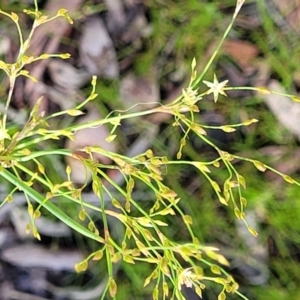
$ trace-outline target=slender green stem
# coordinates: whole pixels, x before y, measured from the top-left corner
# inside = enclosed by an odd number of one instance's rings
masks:
[[[64,149],[57,149],[55,150],[45,150],[43,151],[41,150],[37,152],[34,152],[30,154],[25,156],[24,154],[20,153],[19,156],[15,155],[10,159],[12,159],[20,162],[24,162],[29,161],[35,158],[40,157],[52,155],[59,155],[68,156],[72,156],[72,152],[71,154],[70,150]]]
[[[218,44],[218,45],[213,54],[210,58],[208,62],[205,66],[203,70],[200,74],[195,80],[192,85],[193,88],[195,88],[203,78],[208,70],[211,66],[217,55],[220,51],[222,45],[230,32],[235,20],[237,15],[237,13],[235,13],[232,18],[231,21],[222,37],[221,41]]]
[[[44,202],[45,198],[39,193],[25,183],[7,170],[3,169],[0,173],[0,176],[8,181],[21,190],[27,195],[34,200],[40,204],[42,203],[43,207],[49,211],[49,212],[60,220],[68,226],[75,230],[76,232],[80,233],[85,236],[98,242],[102,242],[102,238],[87,229],[80,224],[75,221],[65,213],[58,208],[54,204],[49,201]]]

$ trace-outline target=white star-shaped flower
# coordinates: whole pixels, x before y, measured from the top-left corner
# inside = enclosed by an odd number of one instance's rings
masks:
[[[203,81],[203,83],[207,85],[210,89],[205,92],[206,95],[213,93],[214,95],[214,102],[217,102],[218,98],[218,95],[221,94],[227,97],[227,95],[224,90],[225,87],[228,82],[228,80],[226,80],[222,82],[219,83],[217,78],[215,74],[214,75],[214,80],[213,82]]]

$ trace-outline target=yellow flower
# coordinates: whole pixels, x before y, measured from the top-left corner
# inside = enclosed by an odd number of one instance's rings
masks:
[[[0,141],[5,140],[3,139],[7,139],[11,140],[11,138],[6,129],[0,128]]]
[[[214,80],[213,82],[203,81],[203,83],[207,85],[210,89],[205,92],[206,95],[208,95],[212,93],[214,94],[214,102],[217,102],[218,98],[218,95],[221,94],[227,97],[227,95],[224,91],[224,89],[226,85],[228,82],[228,80],[226,80],[222,82],[219,83],[217,78],[215,74],[214,75]]]
[[[193,280],[195,276],[196,275],[191,272],[192,268],[186,268],[188,269],[184,269],[179,273],[178,288],[180,290],[181,290],[181,286],[184,285],[189,288],[191,288],[193,285]]]

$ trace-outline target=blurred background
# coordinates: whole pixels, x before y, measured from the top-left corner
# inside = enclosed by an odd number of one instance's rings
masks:
[[[18,126],[24,125],[27,114],[40,96],[44,95],[43,108],[47,114],[72,107],[81,102],[89,95],[92,75],[98,75],[96,92],[100,95],[88,106],[84,118],[58,118],[50,125],[57,129],[73,124],[104,117],[113,110],[140,111],[160,103],[167,103],[178,97],[189,82],[192,58],[196,57],[198,73],[206,65],[231,20],[236,1],[172,0],[45,0],[39,2],[39,7],[47,15],[52,16],[61,8],[67,8],[74,22],[72,26],[61,18],[37,28],[27,55],[38,55],[42,53],[70,53],[72,58],[65,60],[51,59],[32,64],[27,68],[38,80],[37,85],[25,78],[18,79],[9,113],[10,121]],[[246,180],[247,222],[259,232],[257,239],[252,237],[243,224],[237,222],[232,210],[221,205],[208,182],[191,168],[184,166],[169,167],[165,171],[167,184],[180,195],[182,209],[194,219],[193,227],[201,243],[218,247],[232,265],[227,269],[239,283],[241,292],[250,299],[276,300],[300,299],[300,222],[300,188],[295,184],[288,184],[272,172],[261,173],[250,164],[237,161],[236,166]],[[94,262],[85,274],[75,274],[73,265],[97,247],[45,213],[37,224],[42,240],[38,242],[24,232],[28,219],[25,199],[16,196],[13,202],[0,208],[0,299],[7,300],[63,299],[78,300],[101,299],[105,278],[104,265]],[[228,86],[264,86],[282,93],[298,94],[300,87],[300,42],[300,0],[259,0],[246,2],[211,68],[204,79],[211,82],[215,72],[220,81],[229,79]],[[238,123],[254,118],[260,121],[231,133],[210,129],[208,137],[222,149],[238,155],[258,159],[299,181],[300,104],[284,96],[272,95],[260,95],[248,90],[228,91],[228,98],[220,96],[217,103],[209,96],[199,102],[200,113],[197,117],[197,122],[214,126]],[[148,119],[136,118],[123,123],[115,141],[101,146],[128,155],[151,148],[154,153],[175,158],[181,131],[171,125],[174,120],[158,115]],[[116,271],[118,283],[118,300],[152,299],[151,286],[143,288],[144,279],[151,271],[148,265],[120,264]],[[11,20],[0,16],[0,59],[12,63],[18,54],[19,38]],[[48,156],[43,162],[51,179],[60,181],[67,162],[75,171],[72,178],[78,185],[83,184],[82,169],[74,162]],[[41,148],[71,148],[93,144],[95,139],[101,143],[108,134],[109,128],[103,128],[85,133],[77,137],[75,145],[65,140],[42,144]],[[25,37],[29,33],[33,20],[32,16],[22,13],[24,9],[33,8],[32,0],[16,1],[2,0],[0,6],[2,11],[18,13]],[[191,134],[185,147],[184,160],[209,161],[216,156],[215,152]],[[189,236],[178,217],[168,216],[168,235],[178,241],[184,241]],[[3,111],[9,83],[4,73],[0,71],[0,110]],[[151,207],[151,195],[142,187],[137,186],[135,192],[145,206]],[[203,299],[217,299],[219,288],[208,282]],[[224,182],[228,173],[220,168],[213,176],[217,182]],[[5,197],[10,187],[0,183],[1,199]],[[91,187],[85,189],[86,201],[93,201]],[[198,299],[192,290],[186,290],[186,299]],[[62,202],[61,206],[70,212],[73,206]],[[198,92],[205,92],[206,86],[200,82]],[[97,157],[102,164],[110,163],[102,157]],[[111,224],[116,236],[120,229]],[[227,299],[238,299],[237,295],[229,295]]]

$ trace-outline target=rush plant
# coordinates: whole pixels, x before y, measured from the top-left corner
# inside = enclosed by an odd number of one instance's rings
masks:
[[[102,299],[107,295],[117,300],[118,283],[113,271],[121,260],[123,264],[133,264],[146,263],[152,271],[144,277],[144,286],[151,286],[153,299],[184,299],[181,286],[192,287],[200,297],[208,281],[220,286],[219,300],[226,299],[228,294],[235,294],[244,299],[248,299],[239,292],[239,286],[232,276],[223,269],[230,264],[218,249],[201,243],[193,229],[193,218],[185,213],[181,206],[182,201],[187,201],[178,197],[178,192],[165,184],[165,179],[168,175],[168,168],[174,165],[194,167],[198,175],[208,181],[221,204],[233,210],[236,217],[244,222],[251,234],[256,236],[257,232],[246,223],[245,210],[247,203],[242,191],[246,188],[246,180],[236,167],[235,161],[243,161],[252,164],[261,172],[271,170],[280,176],[289,183],[299,185],[294,179],[257,160],[240,156],[224,151],[212,142],[207,134],[207,129],[220,129],[226,132],[234,132],[237,127],[249,125],[258,121],[254,118],[242,123],[216,127],[198,123],[195,117],[199,112],[202,101],[210,101],[208,95],[212,94],[215,102],[229,90],[242,89],[251,89],[263,93],[274,93],[264,88],[230,87],[228,81],[220,82],[215,74],[212,81],[203,79],[217,55],[222,44],[229,32],[244,1],[238,0],[232,19],[214,53],[200,74],[196,70],[197,60],[192,61],[190,83],[182,90],[182,95],[167,105],[157,104],[155,108],[133,113],[122,113],[114,111],[104,118],[86,123],[53,130],[50,126],[50,122],[65,115],[74,116],[81,115],[86,104],[97,98],[96,89],[97,81],[95,76],[91,83],[92,91],[84,102],[71,109],[47,115],[40,109],[43,98],[37,99],[35,107],[28,114],[28,120],[22,128],[13,122],[9,122],[8,113],[17,77],[24,76],[36,81],[24,67],[36,61],[57,57],[68,60],[69,54],[51,54],[45,53],[37,57],[27,55],[31,39],[37,27],[61,16],[72,23],[67,11],[61,8],[54,17],[45,16],[39,10],[35,0],[35,10],[23,10],[34,17],[34,23],[26,39],[19,23],[19,17],[16,13],[0,11],[2,15],[8,18],[15,24],[19,37],[20,50],[15,62],[10,64],[0,60],[0,68],[9,79],[9,88],[4,110],[0,117],[0,171],[1,183],[9,188],[9,193],[1,202],[1,206],[10,205],[15,193],[21,192],[26,199],[30,221],[25,230],[40,241],[40,235],[34,222],[45,210],[87,239],[95,241],[98,249],[74,266],[77,273],[87,271],[90,261],[105,261],[108,276]],[[105,150],[95,145],[76,150],[86,153],[86,159],[67,149],[40,149],[39,145],[47,141],[54,141],[64,138],[73,139],[75,132],[91,127],[109,124],[112,129],[107,141],[112,141],[120,132],[119,128],[124,120],[157,113],[170,114],[174,120],[171,126],[180,128],[182,135],[178,142],[177,158],[158,156],[150,149],[134,157],[130,157]],[[65,179],[58,183],[49,178],[42,157],[69,156],[82,162],[92,175],[92,188],[99,201],[98,205],[91,204],[82,197],[85,185],[78,187],[70,180],[73,170],[67,165],[65,169]],[[215,150],[217,157],[210,161],[190,161],[183,159],[186,141],[191,133]],[[171,215],[181,216],[181,222],[189,235],[189,240],[185,242],[173,240],[163,230],[169,225],[164,218]],[[132,196],[136,185],[146,187],[152,194],[154,200],[150,208],[145,208],[139,199]],[[125,180],[124,186],[120,186],[106,173],[107,169],[114,169],[121,173]],[[123,235],[117,239],[113,236],[109,218],[115,220],[124,230]],[[77,208],[76,216],[60,207],[57,199],[61,199]],[[93,158],[95,153],[103,155],[112,161],[113,165],[102,165]],[[228,174],[224,182],[217,182],[214,175],[223,166]],[[95,220],[100,217],[104,226],[101,234]],[[294,101],[299,99],[288,94]]]

